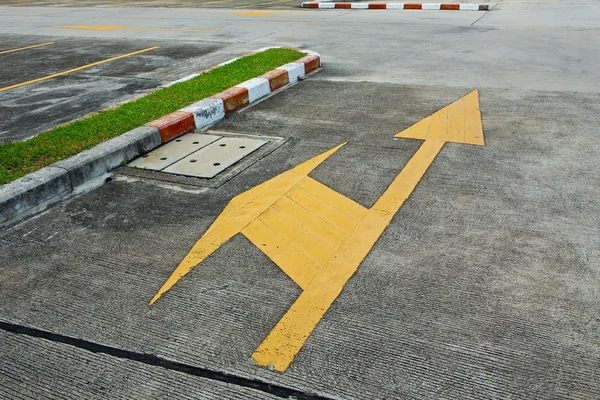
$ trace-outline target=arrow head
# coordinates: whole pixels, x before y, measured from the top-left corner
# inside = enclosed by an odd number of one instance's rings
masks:
[[[395,135],[394,137],[411,138],[415,139],[472,144],[484,146],[484,138],[480,110],[479,97],[478,90],[475,90],[445,107],[428,117],[416,123],[407,129]]]

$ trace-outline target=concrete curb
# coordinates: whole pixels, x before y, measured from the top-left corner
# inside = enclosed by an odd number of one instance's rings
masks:
[[[258,77],[249,80],[215,95],[188,106],[100,144],[88,150],[39,170],[0,187],[0,226],[12,223],[25,216],[38,212],[55,203],[83,191],[92,182],[96,182],[96,186],[100,185],[109,171],[189,131],[208,127],[234,112],[276,91],[294,83],[308,74],[316,71],[321,67],[320,54],[307,50],[297,49],[307,55],[294,62],[283,65]],[[175,81],[170,85],[191,79],[209,70],[234,62],[242,56]],[[270,48],[264,48],[248,55],[264,51]]]
[[[489,4],[476,4],[454,3],[448,3],[444,4],[440,3],[396,3],[374,2],[366,3],[344,2],[336,2],[329,1],[325,2],[302,2],[302,8],[335,9],[368,9],[391,10],[444,10],[467,11],[489,11]]]

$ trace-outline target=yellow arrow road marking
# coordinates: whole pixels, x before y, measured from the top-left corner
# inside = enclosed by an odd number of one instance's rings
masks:
[[[119,30],[136,31],[161,31],[184,32],[209,33],[217,32],[217,30],[210,30],[202,29],[204,30],[194,29],[165,28],[141,28],[121,26],[87,26],[56,26],[53,28],[76,29],[82,30],[105,31]]]
[[[2,88],[0,88],[0,92],[5,91],[19,87],[43,81],[85,69],[98,65],[112,61],[128,57],[139,54],[159,48],[161,46],[154,46],[149,48],[137,51],[119,56],[96,62],[72,69],[54,74],[32,80],[9,86]]]
[[[235,197],[196,244],[150,302],[152,304],[184,275],[237,233],[242,233],[303,289],[302,293],[251,356],[261,366],[270,366],[279,371],[285,371],[328,309],[404,203],[409,197],[447,141],[483,145],[483,134],[479,109],[478,91],[474,91],[402,132],[397,137],[425,139],[422,145],[372,207],[368,209],[307,176],[310,172],[342,146],[338,146],[295,167]]]

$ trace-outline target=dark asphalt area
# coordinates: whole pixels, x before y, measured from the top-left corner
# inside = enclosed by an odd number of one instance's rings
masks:
[[[53,78],[0,92],[0,143],[23,140],[48,130],[56,126],[121,103],[204,68],[211,62],[210,58],[200,61],[201,57],[218,50],[221,45],[181,41],[80,38],[15,35],[0,35],[1,51],[51,42],[55,44],[0,55],[0,89],[148,48],[158,46],[159,48]]]
[[[600,236],[596,216],[600,215],[599,148],[593,145],[600,114],[598,95],[479,88],[486,147],[448,143],[316,328],[285,374],[254,365],[251,355],[300,293],[299,287],[244,237],[238,234],[197,267],[150,308],[147,303],[232,197],[344,141],[350,142],[311,173],[311,177],[369,208],[421,144],[414,139],[393,139],[393,135],[474,89],[326,81],[335,71],[324,71],[215,125],[216,130],[289,138],[282,146],[217,189],[192,184],[180,185],[130,175],[126,166],[117,170],[116,179],[89,193],[64,202],[14,227],[0,230],[0,320],[17,325],[36,328],[138,354],[151,354],[217,374],[258,380],[330,399],[596,399],[600,389]],[[83,398],[170,398],[174,393],[183,398],[250,398],[244,385],[226,386],[187,374],[90,352],[77,346],[6,332],[0,343],[0,369],[0,392],[52,398],[59,381],[62,395]],[[35,386],[15,377],[18,371],[37,380]],[[271,398],[265,393],[252,391],[257,398]],[[71,384],[71,374],[86,384]],[[572,112],[574,105],[583,110],[576,118]],[[41,353],[50,355],[44,362],[36,362]]]

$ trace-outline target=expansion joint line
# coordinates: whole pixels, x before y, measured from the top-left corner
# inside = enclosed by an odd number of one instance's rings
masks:
[[[40,329],[3,321],[0,321],[0,330],[11,333],[48,340],[52,342],[64,344],[95,353],[100,353],[119,358],[138,362],[148,365],[184,373],[190,375],[252,389],[264,392],[285,399],[292,398],[300,400],[333,400],[330,398],[299,391],[290,387],[269,383],[256,379],[252,379],[199,367],[170,360],[152,354],[136,352],[100,344],[86,340],[55,333]]]

